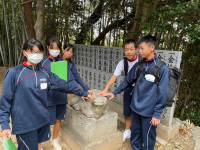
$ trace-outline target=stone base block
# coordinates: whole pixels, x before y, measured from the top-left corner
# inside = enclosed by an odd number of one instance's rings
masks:
[[[157,130],[157,136],[162,139],[166,141],[168,141],[174,137],[179,134],[180,123],[174,120],[173,121],[173,122],[171,126],[169,127],[162,124],[161,124],[158,126],[156,132]]]
[[[117,113],[118,113],[118,118],[124,119],[123,110],[123,105],[117,104],[116,102],[110,101],[108,102],[109,108],[109,109]]]
[[[102,136],[98,138],[98,139],[91,142],[87,142],[82,139],[78,134],[69,128],[70,127],[66,125],[66,122],[62,122],[61,130],[60,134],[63,139],[63,141],[65,141],[70,148],[70,149],[75,150],[120,150],[122,147],[123,142],[122,141],[123,137],[123,133],[117,130],[117,131],[111,134],[106,136]]]
[[[66,119],[65,123],[69,130],[71,130],[84,141],[87,143],[90,142],[94,141],[98,139],[102,136],[106,136],[111,135],[117,131],[117,122],[118,114],[112,111],[108,111],[106,114],[102,115],[99,119],[89,118],[88,118],[79,111],[75,111],[73,108],[68,105],[67,108]]]

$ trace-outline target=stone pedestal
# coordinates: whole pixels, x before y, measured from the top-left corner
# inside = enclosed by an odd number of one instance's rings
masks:
[[[171,126],[167,126],[162,124],[159,125],[156,130],[157,132],[157,136],[166,141],[168,141],[177,135],[178,135],[180,126],[180,123],[177,121],[173,120]]]
[[[166,110],[164,110],[161,116],[161,124],[165,125],[166,126],[171,126],[172,124],[172,122],[174,114],[175,108],[175,106],[174,103],[172,107],[166,107]]]
[[[70,147],[71,149],[82,150],[116,150],[121,148],[122,146],[122,137],[123,137],[121,132],[117,130],[117,120],[118,116],[116,112],[110,111],[106,114],[102,115],[99,119],[89,118],[88,118],[84,115],[78,111],[76,111],[72,108],[69,106],[67,106],[67,112],[66,121],[62,123],[62,131],[61,133],[64,138]]]
[[[180,126],[180,123],[178,122],[174,119],[173,119],[175,107],[175,104],[173,104],[172,107],[166,107],[166,110],[162,113],[161,118],[161,123],[157,128],[157,136],[161,138],[162,139],[167,141],[171,139],[177,135],[178,135]],[[175,98],[176,100],[176,97]]]

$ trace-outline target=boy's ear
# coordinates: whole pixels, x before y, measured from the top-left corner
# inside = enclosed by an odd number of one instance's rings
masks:
[[[155,45],[151,45],[152,52],[153,51],[155,50]]]

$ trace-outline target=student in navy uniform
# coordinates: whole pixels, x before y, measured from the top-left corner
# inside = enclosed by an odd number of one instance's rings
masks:
[[[54,125],[53,130],[53,134],[50,140],[51,145],[54,147],[54,150],[60,150],[62,149],[58,141],[57,137],[60,130],[61,124],[61,120],[65,120],[66,109],[67,99],[67,94],[56,91],[54,91],[50,90],[48,94],[48,106],[50,117],[50,124],[53,125]],[[59,55],[61,50],[61,43],[55,38],[51,38],[47,44],[48,54],[41,62],[42,67],[48,72],[51,72],[51,62],[62,61],[63,61],[62,56]],[[68,80],[73,80],[75,79],[72,72],[71,71],[71,70],[68,66]],[[86,88],[82,88],[86,91],[90,90],[89,89],[87,86]]]
[[[116,80],[118,76],[120,76],[122,72],[125,72],[124,61],[127,61],[128,68],[127,71],[128,73],[132,67],[138,62],[138,57],[136,53],[137,52],[136,43],[134,40],[130,39],[129,39],[125,41],[124,46],[124,52],[126,59],[127,60],[122,60],[118,63],[114,73],[103,90],[99,93],[96,95],[102,95],[108,92],[109,88],[113,85]],[[131,129],[130,131],[131,123],[131,117],[132,111],[130,107],[132,96],[133,87],[132,85],[125,89],[124,91],[123,108],[123,112],[125,119],[125,130],[123,134],[123,142],[128,138],[130,138],[131,134]]]
[[[54,125],[53,128],[53,137],[52,139],[52,135],[50,139],[50,143],[54,148],[56,150],[60,150],[62,149],[58,142],[57,138],[61,125],[61,120],[65,120],[66,109],[67,99],[67,95],[68,94],[57,91],[49,90],[48,97],[48,107],[50,118],[50,125]],[[51,72],[51,63],[54,62],[58,61],[62,61],[60,58],[61,44],[59,40],[55,38],[53,38],[48,41],[47,46],[48,53],[46,57],[44,57],[42,61],[40,63],[42,66],[48,73]],[[70,74],[69,70],[68,73],[69,74]],[[69,81],[69,76],[68,79]],[[56,135],[56,138],[54,138],[55,137]]]
[[[81,86],[83,89],[83,90],[88,92],[88,94],[92,94],[93,92],[84,82],[80,76],[73,61],[70,59],[72,58],[74,54],[75,48],[72,44],[66,43],[64,45],[63,51],[62,60],[67,60],[68,62],[68,66],[70,69],[74,77],[76,82],[81,85]]]
[[[47,94],[49,89],[61,91],[66,93],[70,92],[80,96],[87,96],[92,99],[92,97],[78,87],[77,83],[73,80],[67,82],[61,79],[53,73],[48,73],[38,64],[43,58],[43,54],[44,50],[41,42],[35,39],[30,39],[25,42],[23,49],[23,54],[28,59],[21,64],[9,70],[5,77],[4,82],[0,104],[0,122],[2,130],[1,137],[6,138],[11,138],[11,130],[9,126],[9,118],[11,114],[12,126],[12,134],[16,134],[17,141],[19,150],[36,150],[41,149],[41,143],[50,139],[50,119],[48,110],[47,99]],[[83,99],[86,97],[82,97]]]
[[[137,69],[139,64],[138,63],[130,70],[125,79],[118,87],[113,93],[104,94],[104,96],[110,96],[110,99],[112,99],[118,94],[122,92],[127,86],[136,82],[133,95],[131,104],[132,114],[131,137],[131,145],[134,150],[142,150],[140,149],[149,150],[153,150],[155,145],[156,137],[156,128],[160,123],[160,118],[161,114],[165,107],[165,104],[168,92],[169,76],[169,71],[167,65],[162,65],[159,70],[159,81],[158,85],[155,81],[155,77],[149,73],[153,73],[155,65],[160,61],[154,52],[154,50],[157,44],[156,38],[150,35],[148,35],[143,37],[138,41],[139,51],[140,56],[143,58],[143,65],[142,72],[139,74]]]

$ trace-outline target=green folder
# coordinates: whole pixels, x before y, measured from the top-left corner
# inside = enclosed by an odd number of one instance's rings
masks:
[[[5,150],[17,150],[17,149],[15,145],[12,140],[7,138],[7,141],[5,138],[3,141],[3,146]]]
[[[68,69],[68,62],[66,61],[58,61],[56,62],[52,62],[51,65],[51,72],[55,74],[60,78],[66,81],[67,81]]]

